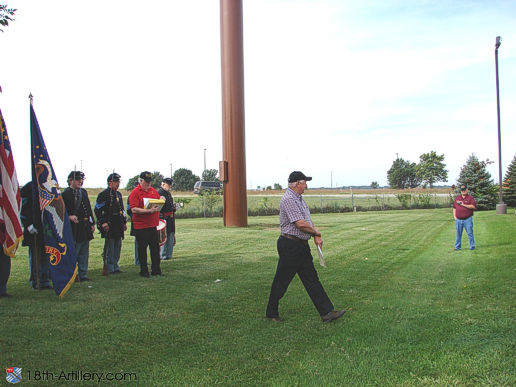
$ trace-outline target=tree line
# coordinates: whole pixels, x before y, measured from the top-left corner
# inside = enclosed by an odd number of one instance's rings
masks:
[[[174,173],[172,177],[173,181],[173,189],[179,191],[192,191],[195,183],[196,182],[201,180],[201,178],[193,173],[190,169],[182,168],[178,168]],[[202,174],[202,181],[214,181],[218,180],[218,171],[215,169],[207,169]],[[152,174],[151,186],[157,189],[160,187],[164,177],[166,177],[159,172],[155,171]],[[138,183],[139,175],[136,175],[129,179],[125,188],[125,189],[129,191],[135,188]]]
[[[435,183],[447,181],[448,175],[444,161],[445,155],[439,155],[434,151],[420,155],[420,162],[416,164],[407,160],[397,157],[394,161],[387,173],[387,177],[390,187],[400,189],[421,187],[425,188],[428,187],[432,188]],[[498,200],[498,193],[499,186],[495,184],[490,174],[487,170],[487,166],[493,162],[489,160],[479,160],[475,154],[471,154],[461,169],[457,182],[457,187],[463,184],[467,185],[468,189],[475,198],[479,209],[494,209]],[[516,206],[516,154],[506,172],[503,183],[503,194],[504,202],[510,206]]]

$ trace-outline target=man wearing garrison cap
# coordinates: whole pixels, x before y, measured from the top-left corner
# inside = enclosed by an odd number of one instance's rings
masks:
[[[87,191],[82,187],[85,177],[84,173],[80,171],[71,171],[68,177],[68,183],[69,187],[64,190],[62,194],[63,199],[70,221],[77,254],[78,274],[79,281],[90,281],[87,275],[89,256],[89,243],[93,238],[93,234],[95,230],[95,224],[91,207]]]
[[[283,296],[294,276],[298,274],[313,303],[320,315],[323,322],[329,322],[337,319],[344,314],[346,310],[335,310],[332,303],[319,280],[317,272],[313,264],[313,259],[308,241],[313,235],[315,244],[321,248],[323,243],[320,231],[314,227],[310,214],[309,208],[301,196],[307,187],[307,181],[313,179],[298,171],[294,171],[288,177],[288,187],[280,203],[280,220],[281,234],[277,242],[277,248],[279,256],[276,272],[271,288],[269,299],[266,311],[266,318],[277,323],[283,321],[279,316],[279,301]]]
[[[108,188],[99,193],[96,201],[95,210],[95,214],[97,218],[97,227],[101,234],[102,238],[105,238],[105,246],[103,255],[104,261],[103,275],[117,274],[121,273],[118,263],[119,262],[124,232],[127,228],[126,223],[126,218],[122,196],[118,190],[120,183],[120,175],[114,172],[108,176],[107,180]]]

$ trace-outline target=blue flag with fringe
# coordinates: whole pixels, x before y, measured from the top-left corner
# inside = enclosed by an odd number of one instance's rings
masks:
[[[33,223],[38,231],[43,233],[44,249],[35,249],[35,251],[44,251],[44,256],[40,259],[48,259],[54,290],[59,297],[63,297],[75,280],[77,273],[77,257],[70,223],[63,199],[60,193],[59,187],[40,129],[32,104],[30,110],[31,148],[32,167]]]

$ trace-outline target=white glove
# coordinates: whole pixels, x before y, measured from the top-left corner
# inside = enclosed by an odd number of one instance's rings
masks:
[[[33,224],[32,224],[28,226],[27,229],[28,230],[30,234],[37,234],[38,232],[38,231],[34,226]]]

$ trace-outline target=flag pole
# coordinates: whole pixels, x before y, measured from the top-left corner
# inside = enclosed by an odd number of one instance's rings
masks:
[[[39,250],[37,234],[36,232],[34,235],[34,254],[36,273],[36,288],[39,292],[40,290],[40,283],[39,262]],[[30,101],[30,106],[33,106],[33,96],[31,92],[28,97]],[[32,187],[34,190],[34,186],[35,182],[33,180],[32,182]]]

